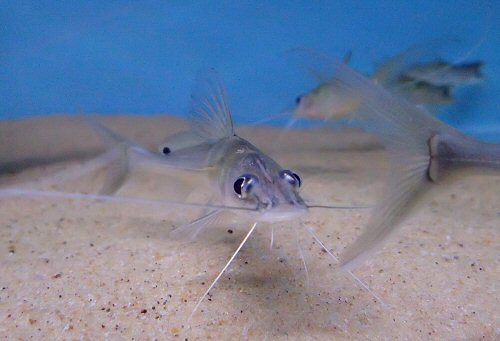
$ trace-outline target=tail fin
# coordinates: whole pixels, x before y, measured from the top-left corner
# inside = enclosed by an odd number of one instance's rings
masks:
[[[86,118],[86,122],[97,132],[108,146],[112,152],[111,153],[110,161],[104,182],[99,192],[102,195],[108,195],[113,194],[121,188],[126,180],[130,170],[130,160],[128,151],[133,145],[129,140],[111,130],[107,127],[93,119]]]
[[[473,70],[474,74],[478,79],[482,79],[484,77],[483,73],[484,61],[479,60],[479,61],[472,62],[464,64],[465,66],[469,67]]]
[[[380,137],[389,152],[391,167],[384,191],[379,201],[376,205],[367,226],[362,234],[344,254],[342,258],[343,268],[351,269],[369,257],[387,238],[411,209],[415,203],[417,197],[433,182],[428,173],[430,162],[429,142],[433,135],[443,131],[453,134],[454,130],[430,115],[427,111],[391,94],[381,86],[359,74],[340,62],[334,62],[336,69],[334,80],[346,90],[355,93],[360,99],[360,105],[353,117],[368,131],[374,133]]]
[[[86,118],[87,123],[92,126],[108,146],[111,155],[109,158],[108,169],[105,180],[99,194],[106,195],[112,194],[119,190],[126,180],[134,165],[142,165],[150,167],[158,167],[162,169],[167,168],[178,168],[173,164],[160,154],[150,152],[150,151],[113,131],[104,125],[94,120]]]

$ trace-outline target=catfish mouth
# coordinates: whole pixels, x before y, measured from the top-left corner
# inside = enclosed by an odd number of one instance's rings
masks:
[[[257,220],[264,222],[279,222],[288,221],[301,216],[305,215],[308,211],[307,207],[303,205],[295,204],[297,205],[289,204],[281,204],[281,205],[269,207],[264,205],[258,209],[258,216]]]

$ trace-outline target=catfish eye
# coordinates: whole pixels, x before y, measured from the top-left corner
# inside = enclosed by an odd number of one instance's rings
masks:
[[[293,186],[298,188],[302,186],[301,185],[302,182],[299,176],[295,173],[289,170],[284,170],[280,172],[280,177],[289,183]]]
[[[164,155],[167,155],[171,153],[171,151],[169,147],[166,146],[162,148],[161,151]]]
[[[302,96],[303,95],[299,96],[296,98],[296,104],[299,104],[301,102]]]
[[[233,184],[233,189],[240,199],[245,199],[250,191],[251,191],[254,185],[257,181],[257,179],[252,175],[248,174],[240,176]]]

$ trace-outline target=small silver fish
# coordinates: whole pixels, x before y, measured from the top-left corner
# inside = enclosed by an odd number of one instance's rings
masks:
[[[404,72],[404,77],[428,83],[437,86],[448,86],[455,87],[459,86],[480,83],[483,79],[482,69],[485,62],[481,61],[477,61],[464,63],[454,64],[441,60],[437,60],[427,63],[423,63],[414,65]]]
[[[415,81],[414,79],[410,79],[406,77],[401,77],[397,83],[392,85],[388,84],[384,87],[389,91],[404,98],[412,103],[416,105],[421,105],[424,103],[427,105],[447,105],[453,102],[454,98],[452,94],[453,89],[449,86],[444,85],[440,86],[435,85],[421,81]]]
[[[320,84],[310,92],[297,98],[295,107],[293,110],[294,116],[311,119],[336,119],[348,117],[357,110],[359,103],[359,95],[343,88],[343,85],[335,81],[335,77],[330,78],[319,75]],[[373,81],[382,85],[392,92],[396,93],[411,102],[417,105],[444,105],[453,102],[451,87],[447,85],[438,85],[414,79],[401,75],[401,59],[406,57],[407,51],[405,51],[394,57],[389,61],[378,68],[371,77]]]
[[[334,80],[340,84],[347,91],[354,93],[360,100],[354,119],[360,122],[364,128],[380,137],[390,155],[391,170],[379,202],[373,210],[371,217],[364,231],[354,244],[347,249],[342,257],[343,267],[350,270],[371,256],[404,219],[411,214],[417,199],[436,183],[462,175],[461,171],[485,172],[500,175],[500,145],[482,142],[469,137],[434,117],[427,111],[387,91],[384,87],[361,75],[342,63],[337,62]]]

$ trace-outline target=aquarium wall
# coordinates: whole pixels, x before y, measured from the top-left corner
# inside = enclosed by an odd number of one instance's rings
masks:
[[[357,2],[347,1],[239,2],[161,1],[134,2],[118,1],[55,2],[51,1],[9,1],[2,1],[0,39],[0,118],[8,119],[56,113],[126,113],[143,115],[168,113],[182,116],[186,114],[192,84],[196,74],[206,68],[216,68],[227,85],[236,122],[241,124],[256,122],[289,108],[297,96],[311,89],[316,81],[290,59],[291,49],[301,47],[323,51],[336,58],[341,58],[349,49],[354,53],[349,65],[367,75],[382,61],[411,46],[439,39],[454,43],[443,43],[444,56],[452,61],[485,60],[484,82],[456,92],[457,102],[453,105],[437,112],[441,118],[462,130],[484,139],[500,141],[500,26],[498,1],[371,1]],[[268,123],[284,124],[284,119]]]

